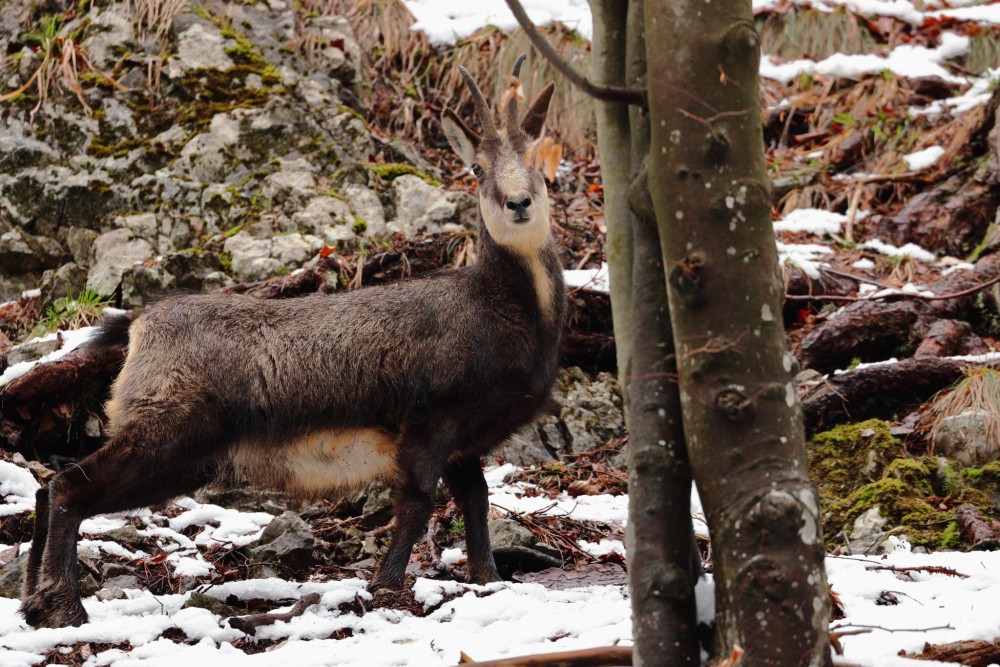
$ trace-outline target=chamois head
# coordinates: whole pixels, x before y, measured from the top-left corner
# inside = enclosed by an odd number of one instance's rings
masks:
[[[489,237],[502,246],[523,253],[541,248],[549,238],[550,228],[547,191],[541,172],[524,162],[527,145],[538,137],[543,127],[555,85],[551,82],[538,96],[522,118],[519,113],[517,97],[513,96],[507,106],[503,127],[498,127],[493,114],[480,89],[464,67],[458,67],[472,94],[483,129],[482,137],[474,132],[450,109],[445,109],[442,115],[443,130],[451,146],[471,169],[479,182],[480,211]],[[513,76],[517,78],[525,56],[521,54],[514,67]]]

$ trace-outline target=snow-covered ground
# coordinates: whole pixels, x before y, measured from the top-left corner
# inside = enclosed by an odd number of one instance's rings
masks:
[[[501,583],[484,587],[419,578],[414,586],[415,598],[430,612],[422,616],[394,609],[373,609],[363,579],[296,582],[272,578],[228,582],[202,591],[221,601],[232,595],[241,599],[292,600],[317,592],[321,601],[293,620],[259,628],[253,640],[205,608],[181,608],[191,594],[155,595],[144,589],[127,589],[125,599],[101,601],[92,596],[83,600],[91,621],[80,628],[32,630],[17,613],[18,601],[0,597],[0,667],[40,665],[46,651],[81,644],[131,644],[131,649],[95,650],[84,665],[144,666],[211,665],[355,665],[361,667],[455,665],[462,650],[478,660],[632,642],[628,591],[620,585],[551,590],[537,583]],[[829,557],[826,568],[834,591],[842,600],[847,617],[833,627],[864,632],[841,637],[845,661],[871,667],[915,664],[897,655],[900,650],[919,652],[923,644],[1000,637],[995,611],[1000,589],[1000,553],[959,553],[913,554],[905,541],[896,540],[896,551],[884,557]],[[205,574],[210,566],[201,555],[211,543],[245,544],[257,538],[271,516],[261,512],[245,513],[184,499],[179,500],[171,519],[144,509],[129,518],[144,527],[138,533],[154,538],[178,574]],[[542,507],[526,495],[530,484],[504,482],[512,466],[501,467],[488,474],[492,503],[514,511],[543,511],[616,523],[624,523],[627,497],[606,495],[551,500]],[[0,514],[29,511],[37,484],[27,471],[0,461]],[[88,520],[80,531],[97,539],[82,541],[80,549],[100,549],[131,561],[150,557],[99,536],[125,525],[121,516]],[[618,539],[580,545],[594,555],[625,552]],[[232,644],[241,640],[273,642],[270,650],[249,656]],[[711,578],[699,586],[699,605],[703,618],[711,615]],[[886,567],[949,567],[963,577],[922,571],[894,572]],[[361,615],[340,606],[358,600],[370,611]],[[166,630],[179,628],[187,639],[179,641],[161,636]],[[888,590],[899,603],[887,606],[877,602]],[[192,526],[204,527],[193,539],[179,531]],[[691,512],[700,520],[700,505],[695,495]],[[451,553],[448,560],[457,561],[462,555]]]

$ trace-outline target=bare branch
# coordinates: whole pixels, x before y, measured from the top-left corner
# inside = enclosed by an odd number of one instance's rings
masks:
[[[508,6],[529,39],[538,51],[561,73],[575,85],[592,97],[604,101],[625,103],[647,108],[647,96],[645,90],[602,85],[596,84],[581,74],[562,58],[556,50],[538,30],[536,26],[532,23],[519,0],[506,0]]]

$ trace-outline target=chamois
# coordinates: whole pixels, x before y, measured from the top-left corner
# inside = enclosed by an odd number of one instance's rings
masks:
[[[304,497],[321,497],[380,479],[392,484],[395,525],[389,546],[368,588],[403,589],[406,562],[432,514],[436,484],[442,478],[465,518],[469,579],[479,584],[499,580],[487,532],[488,495],[480,459],[537,416],[549,400],[557,368],[558,343],[565,316],[565,288],[551,233],[546,186],[540,172],[525,163],[526,144],[540,135],[555,85],[549,84],[521,117],[516,99],[511,99],[500,124],[469,72],[459,67],[475,103],[484,135],[475,134],[450,108],[440,118],[447,139],[478,179],[479,216],[476,265],[381,286],[284,300],[263,300],[246,296],[209,294],[167,297],[138,316],[110,316],[87,345],[129,347],[107,405],[108,440],[100,449],[65,469],[37,493],[36,525],[23,588],[21,611],[30,625],[54,627],[80,625],[88,619],[80,597],[76,548],[79,525],[88,516],[159,504],[213,482],[266,486]]]

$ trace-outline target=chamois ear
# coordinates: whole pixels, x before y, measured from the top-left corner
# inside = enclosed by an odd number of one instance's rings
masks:
[[[521,128],[524,133],[532,139],[538,138],[545,122],[549,106],[555,87],[554,81],[542,90],[531,105],[524,117],[521,123]]]
[[[450,109],[446,108],[442,114],[441,121],[444,133],[454,151],[460,156],[467,165],[477,162],[475,156],[481,140],[478,134],[473,131]]]

